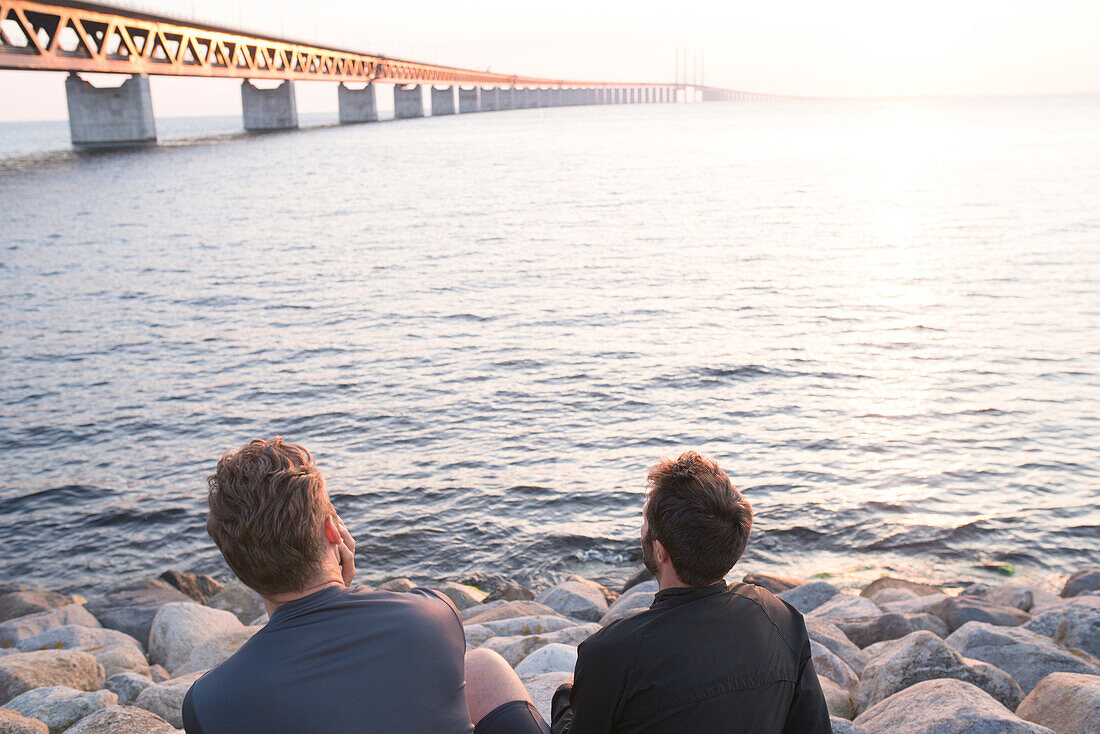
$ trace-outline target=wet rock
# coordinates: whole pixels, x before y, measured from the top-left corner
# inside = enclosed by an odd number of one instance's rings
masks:
[[[868,659],[868,655],[852,642],[840,628],[832,622],[822,619],[807,618],[805,622],[810,639],[819,643],[838,656],[853,669],[855,673],[860,674]]]
[[[1017,626],[1027,622],[1029,618],[1028,614],[1016,608],[992,604],[980,598],[974,597],[958,597],[947,601],[939,610],[937,614],[947,625],[952,632],[958,629],[968,622],[974,621],[1003,626]]]
[[[559,616],[545,616],[539,615],[487,621],[483,623],[471,624],[465,627],[466,642],[469,647],[475,647],[479,646],[492,637],[522,636],[549,633],[570,627],[576,626],[576,622]]]
[[[66,734],[176,734],[177,729],[162,718],[150,712],[135,707],[125,706],[109,706],[79,721],[71,729],[66,730]]]
[[[476,624],[491,621],[529,616],[561,616],[555,609],[540,603],[532,601],[513,601],[509,602],[501,602],[488,608],[483,611],[479,611],[483,605],[468,608],[467,612],[476,612],[463,620],[464,624]]]
[[[860,595],[879,603],[878,597],[882,592],[896,590],[903,590],[911,592],[921,597],[925,596],[941,594],[942,588],[931,585],[888,576],[884,576],[872,582],[861,591]]]
[[[436,586],[435,589],[449,598],[459,610],[463,610],[469,607],[482,603],[488,595],[474,587],[448,581]]]
[[[1071,575],[1064,585],[1061,596],[1067,598],[1074,597],[1087,592],[1100,590],[1100,568],[1086,568],[1078,571]]]
[[[50,610],[14,618],[0,624],[0,648],[15,647],[23,640],[49,629],[70,625],[75,625],[94,628],[101,627],[97,619],[81,604],[69,604]]]
[[[242,626],[237,617],[228,611],[210,608],[189,601],[181,603],[170,603],[162,606],[152,622],[149,634],[149,661],[162,665],[173,675],[188,660],[195,649],[223,634],[240,631]]]
[[[620,590],[621,594],[626,594],[626,592],[643,583],[652,581],[655,582],[653,575],[644,564],[637,568],[631,576],[623,585]]]
[[[199,603],[205,603],[211,597],[219,593],[225,589],[225,585],[207,575],[169,570],[161,574],[160,579],[166,582]]]
[[[600,629],[600,625],[592,623],[566,628],[548,634],[488,638],[482,646],[499,654],[513,667],[534,651],[549,644],[555,643],[576,646]]]
[[[535,602],[545,605],[568,617],[591,622],[597,622],[607,613],[609,608],[604,593],[590,585],[571,580],[545,590],[536,597]]]
[[[130,585],[121,587],[104,596],[89,600],[87,608],[100,622],[102,626],[121,631],[135,638],[144,646],[148,647],[149,629],[156,614],[164,604],[176,602],[192,602],[190,598],[167,583],[158,579],[149,579]]]
[[[811,652],[813,664],[818,676],[828,678],[850,693],[855,691],[860,679],[852,668],[833,652],[816,641],[811,640]]]
[[[18,647],[21,652],[55,649],[77,650],[89,653],[103,665],[107,677],[117,673],[129,671],[148,675],[148,663],[140,644],[133,638],[119,631],[102,628],[93,628],[69,625],[50,629],[23,640]]]
[[[818,677],[826,702],[829,713],[834,716],[849,720],[854,718],[855,713],[852,698],[849,692],[827,677],[821,676]]]
[[[790,590],[799,586],[805,585],[808,581],[798,578],[781,576],[764,573],[751,572],[743,578],[743,583],[752,584],[764,588],[773,594],[778,595]]]
[[[521,676],[520,678],[537,709],[547,722],[551,722],[551,706],[553,695],[560,684],[567,678],[568,674],[559,672],[551,672],[542,674]]]
[[[230,657],[262,627],[244,627],[219,634],[209,638],[194,646],[186,661],[173,671],[173,675],[181,676],[202,670],[207,670],[220,664]]]
[[[28,691],[7,702],[4,706],[25,716],[37,719],[47,725],[50,734],[59,734],[67,729],[78,720],[108,706],[117,704],[117,696],[112,692],[105,690],[86,692],[63,686],[52,686]]]
[[[623,595],[610,606],[607,613],[599,621],[601,625],[605,626],[621,619],[632,616],[649,608],[658,590],[657,580],[649,580],[636,585]]]
[[[560,672],[566,675],[573,673],[577,659],[577,647],[560,643],[552,643],[534,651],[522,660],[515,668],[515,672],[521,676]]]
[[[487,603],[498,601],[529,601],[534,599],[536,595],[534,591],[519,584],[509,582],[498,586],[489,593],[484,602]]]
[[[880,649],[863,670],[854,696],[857,712],[863,712],[875,704],[918,682],[943,678],[951,678],[974,684],[1010,709],[1014,709],[1023,697],[1020,687],[1007,673],[987,663],[965,658],[933,633],[926,631],[918,631],[890,643]]]
[[[0,622],[5,622],[9,620],[28,615],[43,612],[73,603],[70,597],[54,592],[38,590],[29,590],[25,591],[15,591],[0,596]]]
[[[237,584],[228,586],[221,592],[211,597],[207,602],[208,607],[228,611],[235,615],[242,624],[248,624],[253,620],[262,615],[267,613],[262,597],[256,592],[245,586]]]
[[[134,706],[153,713],[162,718],[176,728],[182,728],[182,706],[183,700],[189,688],[205,671],[200,671],[195,673],[171,679],[148,687],[140,693],[134,702]]]
[[[808,614],[842,592],[837,587],[821,581],[804,584],[781,594],[779,598],[789,603],[804,615]]]
[[[855,718],[854,725],[864,728],[868,734],[1052,734],[1050,730],[1020,719],[988,694],[972,684],[952,679],[936,679],[918,683],[899,692],[876,704]]]
[[[117,695],[119,705],[129,706],[143,690],[154,683],[151,678],[131,672],[124,672],[109,676],[104,682],[101,688]]]
[[[1100,659],[1100,597],[1078,596],[1060,604],[1041,607],[1024,628],[1049,637],[1059,644],[1091,654]],[[1092,599],[1096,600],[1092,603],[1088,602]]]
[[[1016,713],[1022,719],[1045,726],[1058,734],[1095,734],[1100,728],[1100,676],[1065,673],[1054,673],[1042,679],[1017,708]]]
[[[864,597],[855,596],[844,594],[837,594],[812,610],[807,616],[830,620],[836,622],[848,619],[862,618],[881,615],[881,609],[870,600]]]
[[[379,591],[383,591],[405,593],[416,587],[416,584],[407,578],[402,577],[388,580],[377,587]]]
[[[91,691],[98,689],[105,679],[103,667],[94,657],[84,652],[69,650],[50,650],[12,654],[0,657],[0,706],[19,695],[32,689],[53,686],[67,686],[78,690]]]
[[[1055,672],[1065,672],[1095,675],[1100,673],[1096,659],[1084,654],[1076,655],[1049,639],[1032,631],[1016,627],[1005,627],[982,622],[969,622],[947,637],[946,642],[967,657],[987,662],[1002,669],[1015,678],[1025,693],[1029,693],[1043,677]]]
[[[839,717],[833,716],[831,719],[832,734],[867,734],[866,730],[857,726],[851,721]]]
[[[929,614],[898,614],[888,613],[875,617],[841,620],[837,622],[838,626],[852,642],[862,648],[878,642],[899,639],[915,631],[926,630],[940,637],[946,637],[949,633],[946,624],[936,616]]]
[[[8,709],[0,708],[0,734],[50,734],[47,726],[39,720],[21,715],[17,712]]]

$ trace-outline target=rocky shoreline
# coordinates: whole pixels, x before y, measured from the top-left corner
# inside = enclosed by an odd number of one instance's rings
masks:
[[[1100,730],[1100,568],[1073,573],[1059,594],[1027,583],[977,584],[952,588],[885,576],[858,590],[842,590],[829,583],[756,572],[743,578],[779,595],[806,616],[814,660],[838,734],[1098,734]],[[268,620],[258,595],[239,584],[225,585],[207,576],[171,571],[92,599],[0,583],[0,734],[161,734],[181,730],[181,702],[192,681],[230,655]],[[548,720],[550,695],[575,664],[577,644],[601,627],[649,607],[657,585],[642,568],[618,591],[575,575],[548,589],[533,590],[508,582],[487,590],[449,581],[430,585],[451,598],[462,614],[468,648],[485,647],[500,653],[515,669]],[[399,577],[377,585],[379,589],[404,593],[415,584]]]

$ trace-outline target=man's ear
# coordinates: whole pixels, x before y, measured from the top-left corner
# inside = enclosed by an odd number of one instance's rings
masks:
[[[659,563],[664,564],[669,563],[669,554],[659,540],[653,539],[654,552]]]
[[[323,531],[326,539],[330,544],[339,545],[341,541],[341,537],[333,517],[330,516],[325,518],[323,526]]]

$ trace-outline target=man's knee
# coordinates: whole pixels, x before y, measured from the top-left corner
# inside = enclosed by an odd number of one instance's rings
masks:
[[[477,648],[467,653],[465,659],[465,670],[467,698],[471,719],[475,724],[486,715],[502,704],[516,700],[531,701],[530,697],[522,683],[506,660],[494,651],[482,648]]]

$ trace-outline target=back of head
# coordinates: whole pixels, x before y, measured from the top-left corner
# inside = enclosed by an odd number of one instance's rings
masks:
[[[320,571],[323,556],[322,527],[326,517],[334,514],[323,480],[308,449],[276,437],[268,441],[256,439],[236,450],[225,454],[208,480],[208,532],[221,551],[228,565],[243,583],[265,596],[298,591],[310,586]]]
[[[679,580],[690,586],[706,586],[720,581],[740,558],[746,548],[752,524],[752,508],[715,461],[707,459],[694,452],[686,452],[674,461],[664,458],[648,473],[648,499],[645,511],[651,537],[659,541],[667,551]]]

